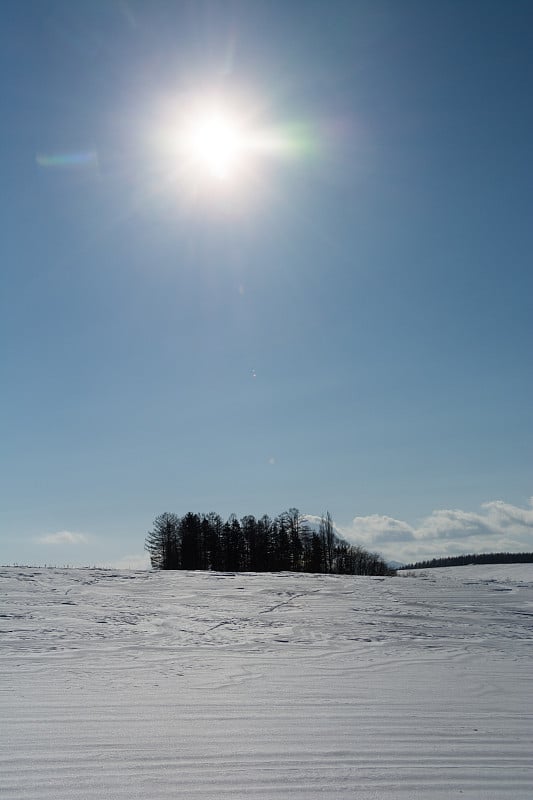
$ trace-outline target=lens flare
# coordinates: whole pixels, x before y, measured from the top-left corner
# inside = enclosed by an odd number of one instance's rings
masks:
[[[270,202],[276,187],[277,173],[281,164],[309,161],[318,154],[316,128],[304,122],[295,123],[288,120],[275,122],[268,118],[268,105],[252,95],[197,91],[166,96],[153,116],[149,129],[156,167],[153,176],[153,185],[159,180],[159,193],[170,191],[183,206],[203,209],[213,207],[231,215],[243,211],[247,213],[265,200]]]
[[[79,152],[73,152],[49,154],[42,153],[36,154],[36,163],[43,168],[81,168],[94,167],[98,166],[98,157],[96,151],[83,151]]]

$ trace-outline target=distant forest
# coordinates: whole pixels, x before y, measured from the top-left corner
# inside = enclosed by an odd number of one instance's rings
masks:
[[[403,566],[399,569],[414,569],[461,566],[472,564],[493,564],[516,563],[529,563],[533,562],[533,553],[529,552],[519,553],[513,553],[499,552],[501,553],[479,554],[467,554],[453,557],[439,558],[418,562],[408,565]]]
[[[336,536],[329,512],[322,517],[317,531],[312,529],[296,508],[292,508],[273,519],[266,515],[257,520],[254,516],[246,516],[239,520],[234,514],[225,521],[216,513],[199,514],[190,512],[181,517],[173,513],[166,512],[157,517],[146,537],[145,548],[150,555],[152,568],[164,570],[199,570],[268,572],[287,571],[318,573],[365,575],[394,575],[396,570],[390,569],[383,558],[360,547],[352,545]]]

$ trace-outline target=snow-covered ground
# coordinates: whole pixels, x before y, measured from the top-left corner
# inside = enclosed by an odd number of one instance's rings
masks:
[[[533,796],[533,564],[440,569],[389,579],[277,574],[166,573],[9,567],[0,569],[0,796],[5,800],[158,800],[162,798],[256,800],[452,800],[530,800]]]

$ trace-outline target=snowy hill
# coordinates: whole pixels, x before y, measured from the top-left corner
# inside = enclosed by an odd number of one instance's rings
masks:
[[[0,568],[0,664],[3,691],[0,696],[0,795],[7,800],[160,800],[179,797],[183,800],[376,800],[530,800],[533,783],[531,661],[533,634],[533,565],[492,565],[441,569],[384,579],[300,574],[244,574],[9,568]]]

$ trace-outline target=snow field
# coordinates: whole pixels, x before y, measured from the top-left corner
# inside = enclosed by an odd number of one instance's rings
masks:
[[[8,800],[164,800],[168,798],[258,800],[451,800],[530,800],[533,795],[533,672],[530,653],[533,639],[533,565],[493,565],[434,570],[390,579],[292,574],[244,574],[0,568],[0,796]]]

